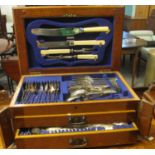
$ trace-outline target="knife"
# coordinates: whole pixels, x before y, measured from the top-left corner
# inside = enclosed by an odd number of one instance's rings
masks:
[[[59,28],[55,29],[47,28],[36,28],[31,30],[32,34],[40,36],[73,36],[77,34],[84,33],[100,32],[104,32],[109,33],[110,31],[109,27],[107,26],[97,26],[99,27],[94,27],[78,28]]]
[[[65,56],[67,55],[63,56],[64,55],[56,56],[50,56],[50,55],[45,57],[45,58],[50,59],[60,59],[64,60],[69,59],[79,59],[83,60],[81,59],[86,60],[97,60],[98,59],[98,55],[94,54],[80,54],[78,55],[74,55],[70,56],[70,55]]]
[[[93,45],[91,46],[96,45],[101,46],[105,44],[105,40],[81,40],[77,41],[73,40],[69,40],[67,41],[57,41],[41,42],[37,41],[37,46],[40,48],[55,48],[60,47],[58,48],[63,47],[78,46],[88,46]]]
[[[91,53],[89,52],[93,49],[89,48],[84,48],[76,50],[74,49],[56,49],[42,50],[40,52],[42,56],[51,55],[66,54],[82,53],[84,54],[85,53]]]

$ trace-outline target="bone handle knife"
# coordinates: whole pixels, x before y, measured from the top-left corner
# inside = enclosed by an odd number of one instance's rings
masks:
[[[60,54],[70,54],[71,50],[69,49],[50,49],[48,50],[41,50],[40,52],[42,56],[48,55],[53,54],[51,55]]]
[[[101,26],[99,27],[91,27],[83,28],[83,32],[104,32],[109,33],[110,30],[109,27],[105,26]]]
[[[81,54],[77,55],[77,59],[84,59],[93,60],[97,60],[98,59],[98,55],[92,54],[87,54],[81,55],[83,54],[79,55]]]
[[[105,41],[103,40],[79,40],[81,41],[76,41],[70,42],[73,43],[73,46],[76,46],[86,45],[90,46],[88,45],[97,45],[101,46],[105,44]]]

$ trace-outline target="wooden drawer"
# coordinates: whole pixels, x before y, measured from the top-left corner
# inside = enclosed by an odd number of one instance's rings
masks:
[[[20,106],[16,105],[10,108],[12,116],[12,117],[26,115],[43,115],[60,114],[65,114],[70,113],[74,114],[76,113],[95,112],[100,112],[111,111],[130,110],[136,110],[137,108],[138,102],[137,100],[135,101],[131,99],[126,99],[128,100],[122,99],[118,99],[116,100],[97,101],[88,101],[85,103],[81,102],[73,103],[60,103],[42,104],[28,105],[24,105]]]
[[[104,123],[123,122],[135,122],[136,120],[136,111],[134,110],[126,110],[122,111],[117,111],[103,112],[85,113],[69,114],[71,113],[66,114],[52,115],[33,115],[15,116],[14,121],[14,123],[15,129],[29,127],[35,127],[54,126],[63,126],[80,124],[84,124],[89,123],[89,124],[94,123]]]
[[[63,100],[63,101],[54,102],[46,103],[37,103],[33,104],[29,103],[23,104],[17,104],[18,96],[23,85],[24,79],[35,78],[35,79],[42,78],[52,78],[59,76],[62,82],[62,77],[71,77],[72,75],[73,74],[61,75],[48,75],[28,76],[23,76],[18,86],[15,94],[13,98],[10,106],[11,112],[13,117],[17,116],[28,115],[44,115],[67,114],[69,113],[74,114],[78,113],[97,112],[113,111],[128,110],[136,110],[139,100],[138,96],[137,96],[124,79],[120,74],[119,72],[106,72],[100,73],[96,72],[94,73],[83,73],[75,74],[78,76],[79,74],[81,75],[100,76],[98,77],[105,75],[115,75],[121,82],[125,89],[132,97],[113,98],[109,99],[93,100],[77,101],[67,102]],[[67,83],[63,83],[65,88],[66,90],[67,88]]]
[[[66,133],[52,134],[48,134],[28,135],[19,135],[20,130],[17,130],[15,138],[15,143],[16,141],[17,148],[80,148],[99,147],[103,147],[111,145],[118,145],[135,143],[137,139],[137,133],[138,129],[134,123],[132,128],[117,129],[113,130],[97,131],[78,132]]]

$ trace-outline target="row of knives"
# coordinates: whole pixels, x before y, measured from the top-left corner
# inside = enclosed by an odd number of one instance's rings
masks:
[[[40,52],[42,56],[46,59],[66,60],[92,60],[96,61],[98,58],[98,54],[92,54],[92,50],[93,51],[95,50],[91,48],[78,48],[77,50],[77,47],[93,46],[97,46],[101,47],[101,46],[105,45],[105,40],[78,40],[68,39],[70,40],[62,41],[42,41],[36,40],[37,46],[37,47],[41,48]],[[96,33],[103,32],[107,34],[111,31],[110,30],[108,26],[99,26],[95,27],[89,27],[81,28],[83,27],[69,28],[59,28],[55,29],[49,28],[36,28],[31,30],[31,32],[33,35],[46,37],[58,37],[56,36],[67,37],[74,36],[83,33]],[[76,47],[76,49],[73,48]]]
[[[21,129],[19,134],[22,135],[26,135],[43,134],[54,134],[65,133],[82,132],[96,131],[113,130],[118,129],[133,128],[133,124],[131,123],[127,123],[121,122],[121,123],[105,124],[98,124],[86,125],[83,127],[56,127],[40,128],[29,128]]]

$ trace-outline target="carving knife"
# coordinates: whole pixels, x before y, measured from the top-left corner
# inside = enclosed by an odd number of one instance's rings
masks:
[[[50,56],[50,55],[45,57],[45,58],[50,59],[58,59],[67,60],[74,59],[78,59],[83,60],[81,59],[86,60],[95,60],[95,62],[98,58],[98,55],[94,54],[77,54],[79,55],[74,55],[70,56],[72,55],[69,55],[65,56],[67,55],[63,56],[65,55],[54,56]]]
[[[81,40],[77,41],[73,40],[69,40],[65,41],[57,41],[41,42],[37,41],[37,46],[40,48],[58,48],[74,46],[91,46],[96,45],[101,46],[105,44],[105,40]]]
[[[78,50],[70,49],[55,49],[41,50],[40,52],[42,56],[51,55],[65,54],[69,54],[82,53],[82,54],[87,53],[91,53],[89,52],[93,49],[89,48],[84,48],[80,49],[76,49]]]
[[[78,28],[59,28],[55,29],[49,28],[36,28],[31,30],[32,34],[40,36],[73,36],[77,34],[84,33],[89,33],[100,32],[104,32],[109,33],[110,31],[109,27],[107,26],[100,26],[96,27],[92,27]]]

